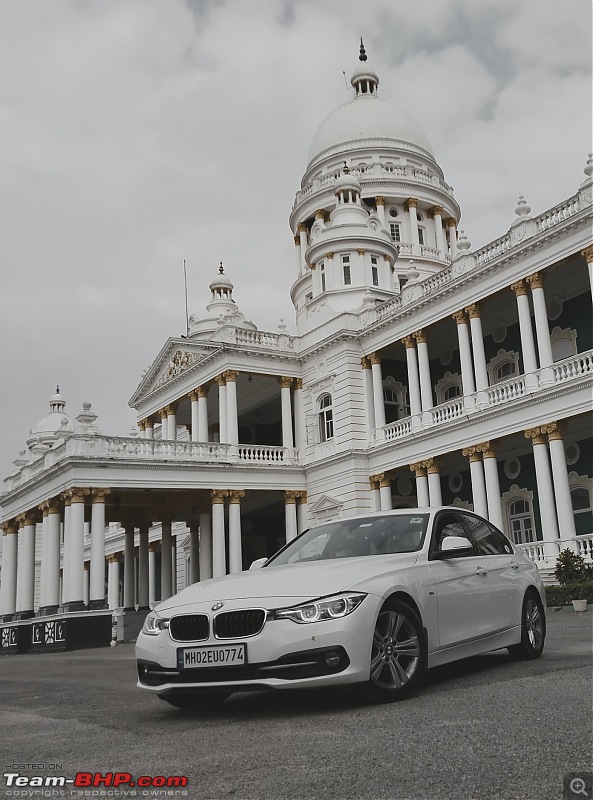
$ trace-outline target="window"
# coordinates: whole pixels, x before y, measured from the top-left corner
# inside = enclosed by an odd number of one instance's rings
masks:
[[[351,285],[351,277],[350,256],[344,255],[340,258],[342,258],[342,263],[343,273],[344,285]]]
[[[379,284],[378,270],[377,266],[372,266],[372,282],[373,286],[378,286]]]
[[[526,499],[515,499],[508,506],[508,514],[509,530],[515,544],[522,544],[534,541],[534,535],[530,504]]]
[[[444,390],[443,395],[443,401],[446,402],[455,398],[461,396],[461,388],[457,385],[454,384],[449,386]]]
[[[419,244],[421,245],[425,245],[424,229],[420,227],[418,228],[418,232]]]
[[[389,222],[390,233],[391,237],[394,242],[401,242],[400,227],[399,223]]]
[[[431,552],[435,553],[440,551],[444,539],[449,536],[459,536],[467,538],[467,534],[461,522],[457,516],[453,514],[441,514],[436,518],[431,548]]]
[[[496,368],[495,373],[495,379],[497,383],[511,377],[515,374],[516,367],[514,363],[508,361],[501,364]]]
[[[437,402],[439,404],[447,402],[456,398],[462,396],[462,381],[461,376],[457,373],[451,373],[450,371],[446,371],[444,375],[437,383],[435,387]]]
[[[490,385],[507,380],[519,374],[519,356],[517,352],[512,351],[508,351],[501,349],[494,358],[489,361],[487,368]]]
[[[332,398],[330,394],[324,394],[319,400],[318,404],[319,412],[318,416],[319,420],[319,425],[320,441],[323,442],[333,439],[334,434],[333,429],[333,415]]]
[[[573,512],[577,513],[585,511],[589,511],[591,507],[589,490],[583,486],[572,486],[570,492]]]
[[[383,383],[383,393],[386,422],[387,425],[409,415],[410,411],[407,401],[407,395],[406,388],[399,382],[394,380],[393,376],[388,376]]]
[[[321,287],[321,291],[324,292],[326,291],[326,276],[325,271],[324,262],[320,262],[320,275]]]
[[[469,535],[474,544],[479,555],[502,555],[512,553],[512,549],[505,536],[496,529],[480,518],[464,514],[462,517],[463,522],[467,525]]]

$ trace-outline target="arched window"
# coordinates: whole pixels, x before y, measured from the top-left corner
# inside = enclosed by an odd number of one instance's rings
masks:
[[[448,370],[443,377],[437,383],[435,387],[436,395],[438,404],[444,403],[454,399],[462,395],[462,381],[461,376],[457,373],[452,373]]]
[[[533,525],[530,504],[526,499],[517,498],[509,503],[507,507],[509,529],[512,539],[515,544],[522,544],[534,541]]]
[[[333,439],[334,434],[333,427],[333,409],[332,398],[330,394],[324,394],[319,398],[318,405],[319,410],[318,412],[320,441],[325,442]]]
[[[386,425],[410,415],[410,409],[407,403],[407,394],[406,389],[400,382],[396,381],[392,376],[388,376],[383,382],[383,393],[386,421]]]
[[[570,492],[573,512],[577,513],[590,510],[591,506],[590,491],[584,486],[572,486]]]
[[[501,349],[494,358],[491,359],[487,366],[489,381],[491,385],[508,380],[519,374],[519,354],[513,351],[506,351]]]

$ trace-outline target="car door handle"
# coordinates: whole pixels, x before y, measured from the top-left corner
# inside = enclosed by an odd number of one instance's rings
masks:
[[[488,572],[488,570],[483,567],[479,566],[476,569],[476,574],[481,575],[486,575]]]
[[[510,564],[511,568],[516,569],[514,570],[519,569],[520,565],[520,563],[515,561],[511,561]]]

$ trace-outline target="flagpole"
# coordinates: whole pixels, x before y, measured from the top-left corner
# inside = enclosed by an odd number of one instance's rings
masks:
[[[184,258],[183,262],[184,276],[185,298],[185,305],[186,327],[186,336],[189,336],[189,326],[188,303],[187,278],[186,261]]]

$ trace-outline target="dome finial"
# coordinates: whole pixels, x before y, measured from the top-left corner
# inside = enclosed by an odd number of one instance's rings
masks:
[[[219,267],[219,273],[220,275],[224,274],[223,262],[221,261],[220,260]]]
[[[346,161],[344,161],[344,166],[342,170],[342,171],[344,175],[348,175],[350,172],[350,170]]]
[[[363,39],[361,36],[360,43],[359,61],[363,62],[367,62],[367,57],[366,52],[363,41]]]
[[[56,387],[56,394],[59,394],[60,393],[60,389],[58,384]]]

